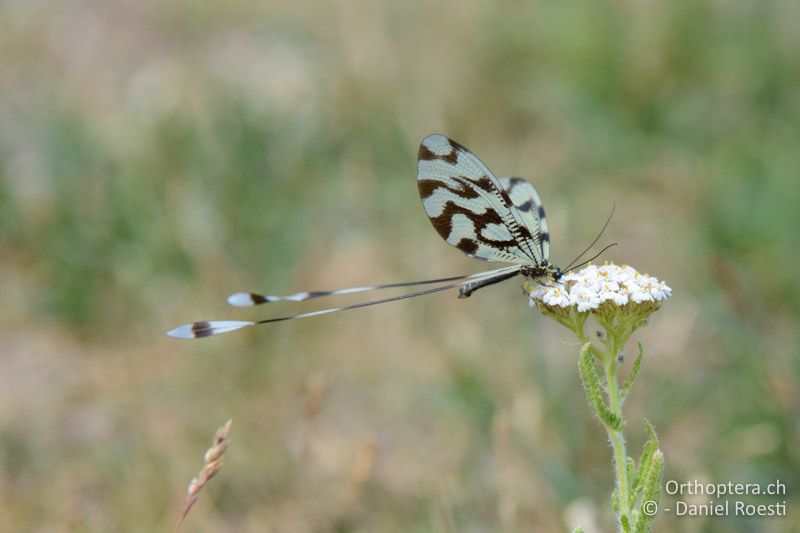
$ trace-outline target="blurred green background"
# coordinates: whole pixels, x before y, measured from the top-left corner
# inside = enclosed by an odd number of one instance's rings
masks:
[[[667,462],[665,479],[786,483],[789,517],[772,519],[658,517],[655,531],[800,531],[800,278],[796,274],[800,220],[800,4],[791,1],[559,2],[286,2],[14,1],[0,3],[0,357],[0,529],[4,531],[145,531],[171,528],[216,427],[233,418],[232,441],[221,473],[207,486],[185,524],[186,531],[562,531],[581,523],[590,531],[612,530],[610,450],[603,429],[590,415],[576,372],[578,346],[563,328],[531,311],[514,281],[460,300],[450,293],[315,319],[259,328],[203,341],[183,342],[165,337],[166,330],[190,320],[262,317],[316,307],[290,304],[250,311],[228,308],[225,295],[242,289],[280,293],[462,274],[484,268],[441,241],[422,212],[415,185],[417,145],[426,134],[444,132],[472,149],[499,175],[522,175],[535,182],[548,210],[555,263],[565,264],[592,239],[616,202],[616,214],[603,241],[620,243],[603,256],[667,280],[675,294],[639,335],[648,353],[626,408],[634,453],[644,440],[644,415],[658,428]]]

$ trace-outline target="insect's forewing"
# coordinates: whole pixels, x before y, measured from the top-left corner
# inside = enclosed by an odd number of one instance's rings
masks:
[[[549,256],[550,237],[544,208],[536,190],[530,182],[520,177],[504,177],[499,180],[512,202],[519,212],[531,234],[534,245],[538,248],[541,259],[547,260]]]
[[[435,229],[446,241],[468,255],[481,259],[519,264],[542,263],[541,246],[535,242],[522,214],[514,206],[508,194],[499,181],[485,165],[471,152],[456,142],[442,135],[435,134],[425,138],[420,145],[418,160],[418,187],[424,208]]]

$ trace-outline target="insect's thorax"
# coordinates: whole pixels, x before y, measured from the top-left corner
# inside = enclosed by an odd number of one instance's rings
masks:
[[[527,265],[521,267],[520,274],[527,278],[536,279],[547,279],[557,283],[563,274],[560,268],[546,261],[542,263]]]

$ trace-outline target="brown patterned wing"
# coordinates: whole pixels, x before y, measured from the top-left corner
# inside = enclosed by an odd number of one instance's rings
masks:
[[[499,181],[523,219],[524,222],[532,236],[532,240],[539,251],[539,256],[545,260],[549,259],[549,253],[550,237],[544,209],[538,193],[531,182],[519,177],[503,177]]]
[[[478,158],[463,146],[443,135],[435,134],[425,138],[420,145],[418,160],[418,187],[424,208],[434,227],[443,239],[469,256],[492,261],[498,261],[516,264],[540,264],[545,259],[540,242],[535,239],[523,216],[515,206],[502,184]]]

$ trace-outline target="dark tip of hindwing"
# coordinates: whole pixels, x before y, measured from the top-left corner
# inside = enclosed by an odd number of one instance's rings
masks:
[[[273,298],[259,294],[247,292],[239,292],[229,296],[227,300],[230,305],[238,307],[247,307],[267,303],[273,301]]]
[[[213,328],[212,328],[210,323],[206,321],[200,321],[192,324],[191,328],[191,332],[194,338],[201,338],[210,336],[214,334]]]
[[[264,296],[260,294],[253,293],[249,293],[250,298],[252,302],[252,305],[257,305],[269,302],[269,300]]]

